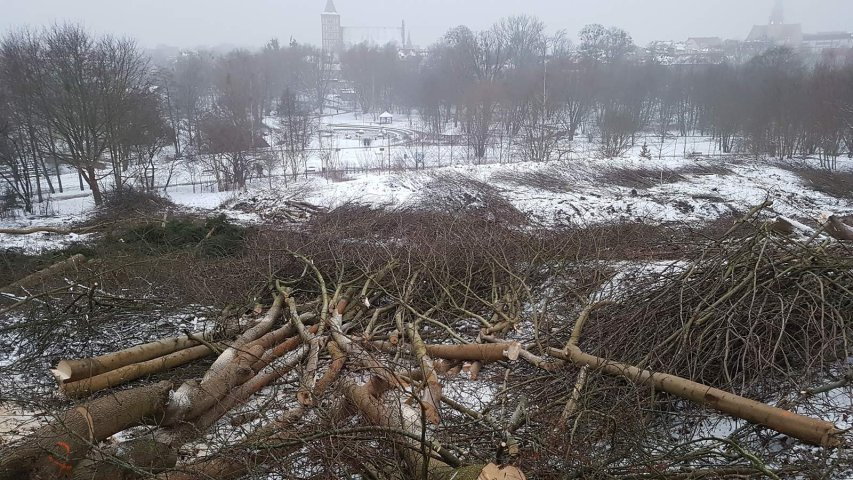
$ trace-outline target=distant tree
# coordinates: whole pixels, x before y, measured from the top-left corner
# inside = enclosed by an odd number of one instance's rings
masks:
[[[615,63],[627,58],[635,48],[631,36],[625,31],[616,27],[606,28],[599,24],[592,24],[584,27],[579,34],[580,41],[579,48],[579,54],[583,60],[601,63]]]
[[[278,119],[279,129],[277,133],[277,138],[285,160],[285,172],[289,168],[295,178],[300,171],[305,171],[308,157],[307,151],[317,130],[317,119],[312,113],[310,107],[298,99],[295,93],[287,89],[281,96],[278,106]]]
[[[107,166],[106,160],[113,162],[113,173],[118,187],[122,184],[122,170],[119,166],[120,160],[110,152],[110,147],[115,145],[116,133],[126,127],[130,113],[139,96],[149,89],[147,62],[133,42],[109,37],[93,38],[80,27],[73,25],[57,25],[48,30],[38,39],[39,49],[31,49],[29,63],[37,69],[32,74],[34,105],[52,140],[58,142],[56,154],[67,164],[75,168],[90,188],[96,205],[102,204],[99,171]],[[15,37],[8,37],[6,42],[15,42]]]

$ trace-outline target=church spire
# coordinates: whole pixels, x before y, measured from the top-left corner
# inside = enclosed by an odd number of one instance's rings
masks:
[[[325,13],[337,13],[335,5],[333,0],[327,0],[326,6],[324,12]]]
[[[771,25],[780,25],[784,24],[784,9],[783,0],[776,0],[776,2],[771,15],[770,22]]]

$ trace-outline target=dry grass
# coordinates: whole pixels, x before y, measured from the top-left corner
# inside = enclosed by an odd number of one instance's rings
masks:
[[[782,163],[780,167],[792,172],[802,179],[805,184],[811,189],[817,191],[842,199],[853,199],[853,171],[834,171],[816,168],[800,164]]]
[[[503,195],[502,190],[490,184],[461,173],[451,172],[443,172],[429,175],[426,182],[422,187],[418,209],[432,210],[438,212],[478,216],[492,222],[503,223],[511,225],[522,225],[527,223],[527,217],[508,201]]]
[[[508,171],[499,172],[492,176],[493,180],[509,185],[513,186],[536,189],[558,194],[567,193],[572,191],[575,182],[563,169],[553,166],[544,169],[518,172]]]
[[[644,167],[634,168],[623,167],[609,168],[596,174],[596,179],[602,183],[615,185],[627,188],[642,189],[651,188],[662,184],[675,183],[686,181],[689,176],[706,175],[717,175],[724,176],[732,174],[731,170],[722,165],[702,164],[697,163],[673,169],[665,168],[657,169]]]

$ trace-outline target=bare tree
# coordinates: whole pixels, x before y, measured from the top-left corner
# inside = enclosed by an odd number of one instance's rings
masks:
[[[282,95],[278,107],[279,129],[277,133],[278,142],[286,162],[285,173],[288,167],[295,178],[301,171],[305,171],[308,156],[307,151],[311,144],[312,139],[317,130],[317,120],[306,103],[299,100],[293,91],[286,89]]]

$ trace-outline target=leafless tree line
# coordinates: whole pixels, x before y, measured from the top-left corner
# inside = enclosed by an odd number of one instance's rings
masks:
[[[597,142],[602,157],[621,156],[641,138],[700,135],[713,137],[720,152],[779,157],[818,156],[826,168],[833,168],[838,157],[853,150],[853,65],[837,60],[808,64],[794,50],[774,48],[742,64],[698,65],[663,65],[636,48],[626,31],[595,25],[584,27],[575,46],[560,32],[548,34],[544,22],[526,15],[504,19],[480,33],[463,26],[453,28],[424,54],[389,46],[357,45],[340,54],[340,80],[334,68],[335,58],[314,47],[292,42],[284,46],[274,39],[258,51],[237,50],[221,55],[205,51],[185,52],[163,65],[154,65],[131,40],[93,36],[77,25],[61,25],[42,30],[21,30],[5,35],[0,50],[0,165],[7,198],[29,211],[48,194],[64,190],[62,171],[78,172],[80,188],[88,187],[99,204],[105,184],[120,192],[127,184],[151,191],[165,182],[154,173],[159,167],[168,185],[177,161],[184,162],[187,171],[214,177],[220,189],[243,189],[250,178],[270,175],[277,167],[294,174],[305,170],[309,148],[321,116],[329,107],[348,108],[340,93],[345,85],[354,93],[351,107],[367,113],[388,110],[418,116],[427,131],[441,142],[463,142],[473,158],[481,160],[498,148],[497,155],[532,161],[561,158],[579,133]],[[263,122],[271,116],[279,118],[274,136]],[[324,165],[333,162],[329,152],[321,153]]]
[[[738,152],[779,157],[819,156],[828,168],[838,156],[853,149],[850,106],[853,102],[853,68],[848,61],[827,58],[810,65],[799,53],[787,48],[773,48],[742,64],[696,65],[664,65],[634,46],[630,36],[622,30],[590,24],[579,33],[580,43],[573,47],[561,32],[548,36],[543,21],[524,16],[504,19],[485,31],[475,32],[463,26],[452,29],[423,56],[394,55],[394,46],[372,49],[362,44],[343,53],[342,74],[352,82],[363,110],[395,109],[407,113],[416,111],[429,130],[437,135],[452,128],[463,135],[477,158],[485,157],[489,145],[517,144],[516,154],[526,160],[554,159],[562,142],[573,140],[579,131],[600,141],[603,157],[619,156],[636,144],[638,134],[652,134],[662,139],[674,135],[710,135],[716,140],[720,153]]]

